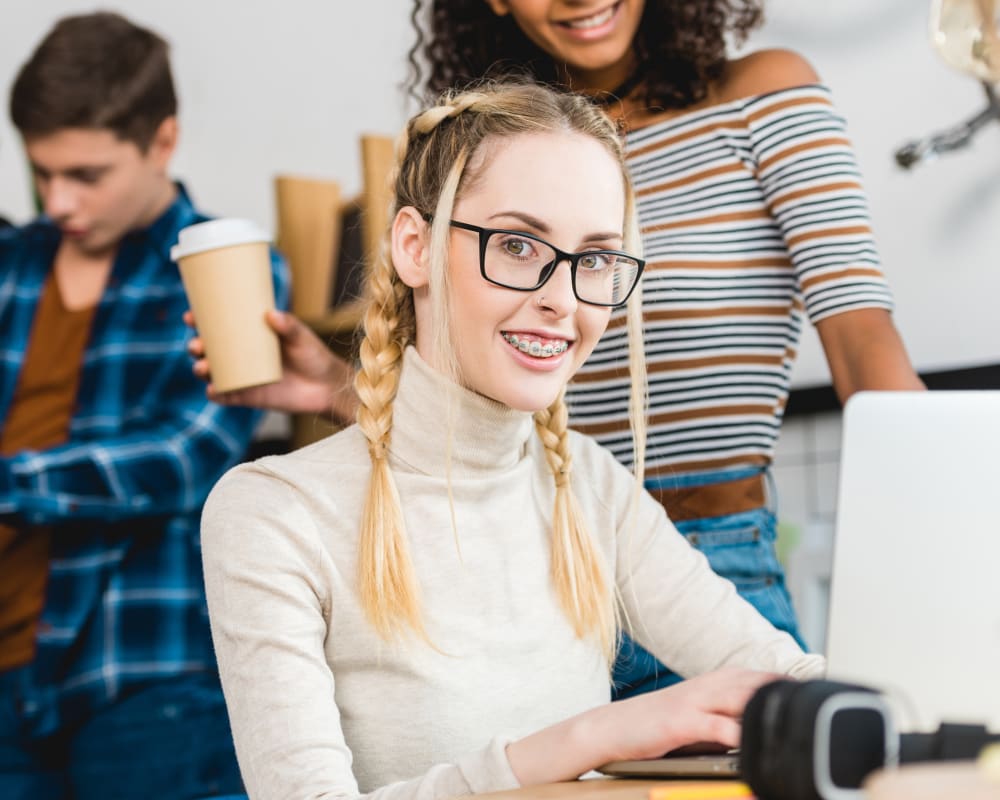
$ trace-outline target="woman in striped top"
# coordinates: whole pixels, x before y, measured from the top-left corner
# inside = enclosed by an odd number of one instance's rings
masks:
[[[470,0],[431,0],[428,27],[415,48],[426,60],[432,90],[507,70],[514,64],[537,78],[593,95],[622,121],[627,157],[638,200],[647,268],[643,278],[644,340],[650,380],[645,482],[676,524],[772,623],[798,637],[795,617],[774,548],[776,522],[767,473],[780,427],[801,328],[807,318],[817,327],[840,400],[861,389],[921,389],[890,316],[892,299],[879,265],[858,170],[843,122],[811,66],[790,51],[762,51],[737,60],[726,59],[726,34],[740,42],[761,18],[759,3],[751,0]],[[624,316],[618,315],[567,393],[573,427],[596,437],[627,465],[634,460],[628,420],[628,366]],[[678,677],[628,642],[615,669],[620,697],[672,683]]]
[[[728,61],[724,39],[730,32],[739,42],[760,19],[759,2],[744,0],[430,0],[427,32],[420,32],[411,56],[419,81],[421,54],[428,73],[425,83],[433,91],[516,68],[542,80],[593,95],[621,120],[639,208],[647,266],[643,281],[645,356],[650,370],[646,483],[681,531],[776,626],[798,636],[795,617],[774,548],[776,522],[767,473],[780,426],[802,325],[807,317],[817,327],[841,401],[860,389],[921,388],[891,319],[891,296],[880,270],[857,165],[842,120],[810,65],[794,52],[771,50]],[[634,461],[628,419],[629,376],[624,316],[617,317],[568,392],[572,424],[594,436],[628,466]],[[295,320],[275,317],[274,324],[286,343],[286,381],[230,400],[302,411],[303,397],[320,397],[328,404],[330,383],[347,385],[342,371]],[[678,676],[627,642],[615,672],[619,697],[672,683]],[[354,402],[342,391],[333,398],[345,416]]]

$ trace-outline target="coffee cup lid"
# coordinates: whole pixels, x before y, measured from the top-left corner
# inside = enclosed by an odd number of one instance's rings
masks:
[[[253,222],[245,219],[221,218],[198,223],[181,229],[178,235],[178,242],[171,249],[170,254],[173,261],[198,253],[227,246],[260,242],[270,242],[270,237]]]

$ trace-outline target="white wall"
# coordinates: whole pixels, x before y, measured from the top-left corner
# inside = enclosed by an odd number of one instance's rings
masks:
[[[896,296],[896,321],[916,365],[922,370],[1000,362],[1000,148],[1000,123],[993,123],[976,137],[968,150],[953,153],[907,172],[897,168],[891,155],[901,144],[966,120],[986,105],[981,87],[971,78],[950,69],[932,50],[928,36],[929,0],[769,0],[766,28],[753,38],[752,47],[787,46],[806,54],[834,93],[834,99],[847,121],[869,192],[874,228],[885,270]],[[808,333],[792,381],[797,385],[826,382],[828,373],[814,333]]]
[[[887,273],[897,296],[897,322],[917,365],[925,369],[1000,362],[1000,327],[995,309],[1000,293],[1000,124],[982,132],[971,149],[903,173],[893,164],[892,153],[901,143],[972,116],[984,102],[975,81],[948,69],[931,50],[927,34],[928,1],[911,0],[769,0],[767,27],[752,39],[750,47],[787,46],[806,53],[832,89],[854,140],[871,198],[874,225]],[[272,225],[271,177],[281,170],[336,178],[351,192],[359,186],[357,138],[362,131],[393,132],[410,109],[397,85],[406,77],[405,53],[410,44],[409,0],[201,0],[119,0],[107,4],[160,31],[172,42],[184,133],[175,172],[187,179],[200,205],[210,212],[248,217]],[[6,7],[0,34],[0,83],[6,86],[39,38],[58,16],[95,7],[75,0],[14,0],[15,11]],[[3,114],[0,126],[0,211],[21,220],[30,213],[28,179],[17,139]],[[825,364],[813,334],[807,335],[793,381],[798,385],[827,381]]]
[[[150,26],[169,41],[180,104],[181,140],[174,173],[185,180],[201,208],[213,213],[248,217],[268,226],[273,226],[271,179],[276,172],[293,172],[338,179],[349,193],[360,187],[358,135],[364,131],[394,133],[410,111],[399,85],[407,75],[406,53],[411,43],[408,0],[113,0],[100,4],[70,0],[13,0],[16,13],[6,1],[0,32],[0,82],[3,105],[0,124],[0,213],[22,220],[31,213],[29,185],[20,144],[6,114],[9,85],[20,65],[58,17],[102,8],[119,11],[135,21]]]

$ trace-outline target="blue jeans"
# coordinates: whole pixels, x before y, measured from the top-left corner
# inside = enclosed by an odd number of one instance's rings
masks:
[[[720,516],[679,521],[674,524],[694,547],[703,552],[715,572],[733,582],[738,592],[776,627],[789,633],[805,649],[785,581],[783,569],[775,554],[776,516],[772,507],[765,506],[758,509]],[[622,699],[677,683],[683,679],[626,635],[619,649],[613,672],[613,700]],[[759,467],[669,477],[671,487],[696,486],[747,477],[761,471]],[[647,481],[647,486],[656,485],[653,480]]]
[[[0,675],[0,798],[7,800],[186,800],[243,792],[218,676],[201,673],[164,679],[125,697],[74,728],[41,738],[31,737],[31,724],[19,695],[26,679],[24,669]]]

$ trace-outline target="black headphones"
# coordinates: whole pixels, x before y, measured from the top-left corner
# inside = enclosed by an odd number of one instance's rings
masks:
[[[878,691],[867,687],[824,680],[804,681],[780,680],[762,686],[749,701],[743,716],[740,758],[741,775],[760,800],[861,800],[861,783],[874,770],[907,762],[975,758],[986,744],[1000,740],[1000,734],[989,734],[984,726],[944,724],[933,734],[899,734],[889,703]]]

